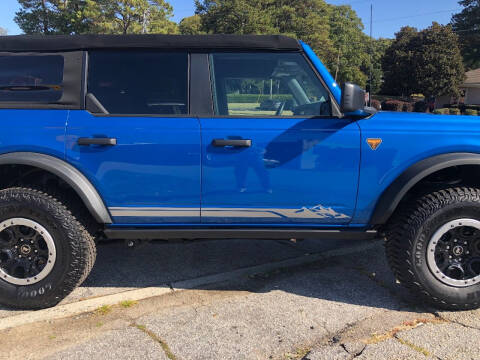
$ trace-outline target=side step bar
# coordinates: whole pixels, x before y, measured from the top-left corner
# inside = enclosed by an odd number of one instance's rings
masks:
[[[225,228],[205,229],[185,229],[177,228],[155,229],[109,228],[103,231],[107,239],[111,239],[171,240],[186,239],[190,240],[197,239],[263,239],[268,240],[287,239],[339,239],[352,240],[356,239],[361,240],[373,239],[378,238],[379,234],[376,230],[363,231],[357,230],[334,230],[300,229],[296,230],[290,229],[267,229],[263,228],[253,229],[252,228],[246,229],[239,228],[229,229]]]

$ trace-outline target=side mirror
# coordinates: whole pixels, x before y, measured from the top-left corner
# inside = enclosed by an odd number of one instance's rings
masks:
[[[350,113],[355,112],[360,110],[364,110],[365,106],[365,91],[357,85],[347,82],[342,86],[341,109],[342,113]]]

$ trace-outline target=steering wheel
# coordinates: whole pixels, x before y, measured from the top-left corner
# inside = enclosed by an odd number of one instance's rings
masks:
[[[276,112],[276,116],[281,116],[283,113],[286,103],[286,101],[283,101],[278,108]]]

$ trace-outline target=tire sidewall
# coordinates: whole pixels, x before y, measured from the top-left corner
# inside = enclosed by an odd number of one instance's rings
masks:
[[[24,218],[32,220],[43,226],[50,234],[53,240],[56,251],[56,258],[55,263],[50,273],[43,280],[31,285],[16,285],[0,279],[0,302],[17,307],[38,307],[49,306],[53,303],[58,303],[64,296],[62,286],[69,271],[72,254],[72,244],[69,240],[68,232],[62,225],[62,221],[55,212],[54,209],[57,204],[46,196],[40,193],[38,197],[28,196],[14,193],[0,195],[0,222],[13,218]]]
[[[432,237],[439,228],[450,221],[465,218],[470,218],[480,220],[480,204],[473,201],[461,201],[446,206],[432,213],[420,227],[412,243],[411,252],[412,269],[422,286],[424,291],[441,303],[457,304],[461,307],[467,307],[480,302],[480,284],[476,284],[468,287],[456,287],[445,284],[435,277],[429,267],[427,261],[427,249]]]

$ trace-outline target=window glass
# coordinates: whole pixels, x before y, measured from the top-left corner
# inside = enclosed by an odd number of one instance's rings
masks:
[[[188,110],[187,102],[188,96],[188,55],[184,53],[170,53],[150,51],[99,51],[90,53],[89,60],[88,92],[92,93],[99,100],[110,114],[162,114],[167,115],[186,114]]]
[[[63,76],[64,60],[62,56],[58,55],[32,56],[0,56],[0,102],[43,102],[48,103],[57,101],[61,98],[63,89]]]
[[[211,55],[211,62],[215,111],[217,115],[246,116],[313,116],[318,115],[331,116],[331,106],[328,93],[314,72],[301,54],[297,53],[219,53]]]

